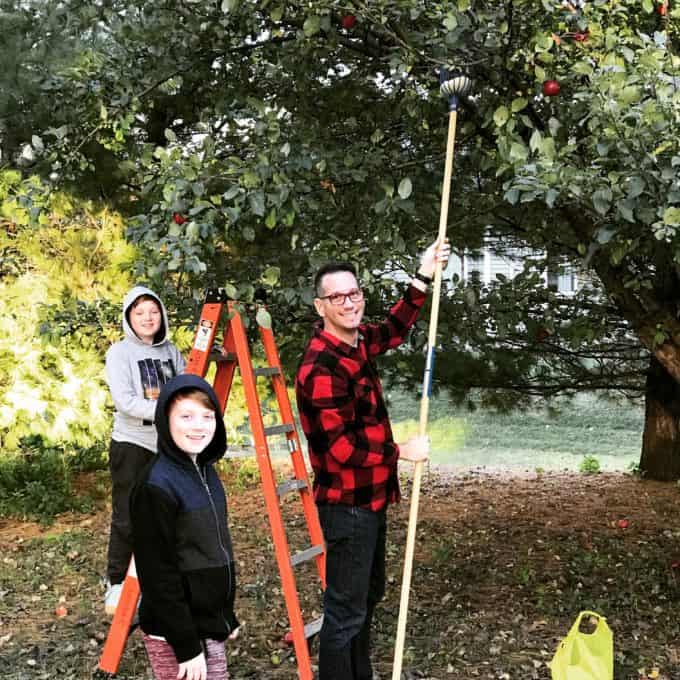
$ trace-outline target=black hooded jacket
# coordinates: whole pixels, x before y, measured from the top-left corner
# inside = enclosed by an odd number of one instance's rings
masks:
[[[195,466],[189,456],[176,446],[170,435],[167,408],[168,401],[177,391],[191,388],[200,390],[208,395],[219,413],[217,398],[208,383],[198,376],[185,374],[173,378],[163,387],[157,403],[155,421],[158,432],[158,455],[146,469],[137,483],[131,497],[131,514],[133,529],[133,550],[142,593],[139,615],[141,628],[145,633],[164,637],[172,647],[179,663],[186,661],[202,653],[201,639],[209,638],[224,640],[238,625],[233,610],[235,583],[232,546],[227,521],[227,506],[224,490],[213,465],[226,451],[226,434],[223,419],[217,417],[215,435],[207,448],[198,455]]]

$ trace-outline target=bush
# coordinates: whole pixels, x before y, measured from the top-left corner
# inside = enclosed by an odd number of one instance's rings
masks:
[[[79,460],[78,454],[74,457],[59,448],[46,446],[40,437],[29,437],[22,440],[19,451],[0,457],[0,516],[35,520],[49,524],[57,514],[71,510],[86,511],[92,509],[92,498],[79,496],[74,491],[72,482],[73,462]],[[83,469],[84,461],[88,461],[87,468],[91,471],[94,458],[93,448],[82,453],[79,469]]]
[[[601,467],[598,459],[593,455],[585,455],[579,465],[579,471],[585,474],[596,474],[600,472]]]

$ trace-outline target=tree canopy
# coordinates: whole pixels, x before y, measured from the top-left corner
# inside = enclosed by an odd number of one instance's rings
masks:
[[[655,412],[648,411],[648,435],[657,432],[674,407],[680,371],[680,331],[677,309],[680,216],[678,115],[677,9],[660,12],[652,0],[595,0],[576,3],[528,0],[436,3],[414,0],[288,2],[75,0],[0,3],[7,40],[0,51],[0,141],[2,160],[76,196],[95,198],[120,211],[139,256],[135,276],[146,278],[190,314],[206,285],[228,285],[233,295],[248,301],[260,285],[268,290],[271,310],[284,332],[284,357],[293,365],[308,331],[311,271],[324,260],[342,258],[357,261],[375,313],[394,289],[393,271],[413,269],[415,255],[437,232],[447,113],[437,87],[440,66],[469,74],[474,89],[461,105],[448,233],[457,253],[476,251],[485,243],[500,249],[518,247],[534,253],[519,276],[482,286],[455,278],[448,282],[442,316],[438,382],[460,398],[479,387],[496,406],[516,403],[517,394],[545,396],[580,389],[615,389],[630,395],[655,392]],[[679,476],[680,458],[674,436],[647,440],[655,476]],[[562,298],[544,284],[544,271],[569,265],[579,269],[589,283],[572,298]],[[392,357],[403,378],[419,372],[421,355]],[[39,215],[40,191],[24,190],[21,198],[30,214]]]

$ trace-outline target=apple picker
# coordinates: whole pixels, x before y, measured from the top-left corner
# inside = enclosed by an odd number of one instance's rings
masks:
[[[449,109],[449,121],[439,225],[438,242],[445,242],[449,199],[457,118],[458,98],[467,94],[471,88],[471,80],[463,74],[451,74],[443,67],[440,72],[440,93],[448,99]],[[392,680],[400,680],[403,656],[406,625],[418,510],[420,487],[423,463],[418,461],[415,465],[412,490],[399,615],[398,619]],[[435,270],[428,338],[426,362],[424,373],[419,423],[419,436],[426,436],[433,369],[440,296],[442,267],[438,260]]]

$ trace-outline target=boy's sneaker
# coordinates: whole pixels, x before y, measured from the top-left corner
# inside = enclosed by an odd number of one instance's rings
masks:
[[[105,595],[105,613],[110,616],[114,615],[119,601],[123,585],[122,582],[118,584],[111,584],[109,585]]]

